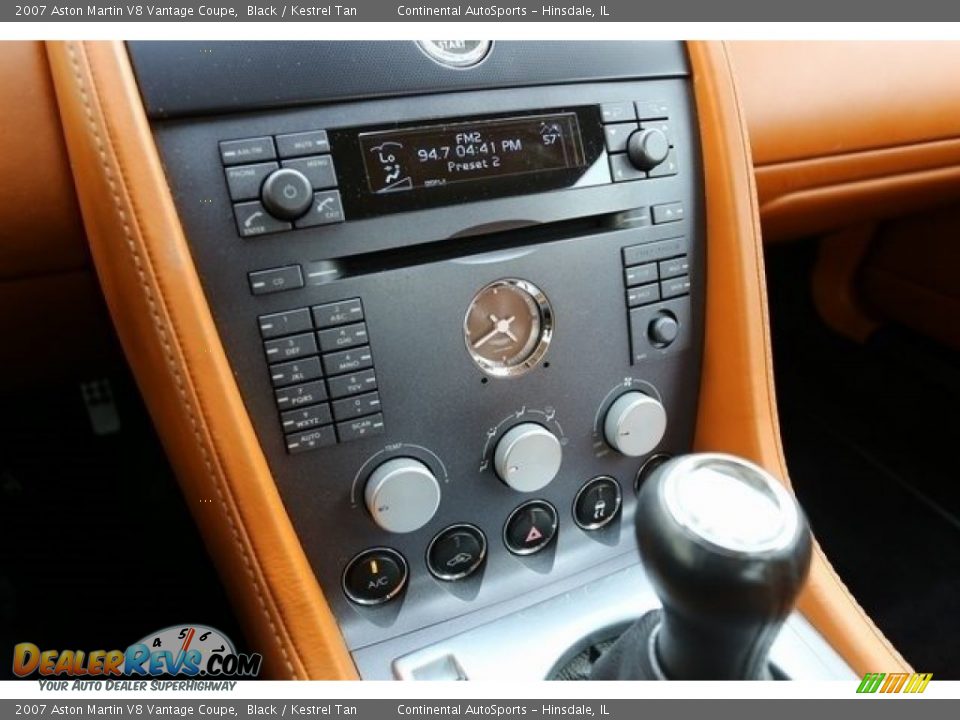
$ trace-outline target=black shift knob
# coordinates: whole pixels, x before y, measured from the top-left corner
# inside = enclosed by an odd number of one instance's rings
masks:
[[[767,677],[768,651],[792,608],[809,570],[812,540],[805,517],[793,495],[763,469],[740,458],[718,454],[695,454],[674,458],[657,469],[641,488],[636,516],[636,533],[644,567],[663,605],[659,627],[653,631],[652,645],[661,671],[668,679],[758,679]]]

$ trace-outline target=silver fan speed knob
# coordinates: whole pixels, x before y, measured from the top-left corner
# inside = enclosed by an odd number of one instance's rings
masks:
[[[666,428],[667,418],[665,409],[657,399],[638,391],[632,391],[620,396],[611,406],[607,412],[604,424],[604,434],[608,443],[619,452],[630,457],[638,457],[652,452],[663,438]]]

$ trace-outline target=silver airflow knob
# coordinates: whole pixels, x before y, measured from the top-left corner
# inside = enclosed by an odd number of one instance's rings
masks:
[[[663,438],[666,429],[667,419],[666,412],[663,406],[657,399],[638,391],[632,391],[620,396],[612,405],[607,412],[604,424],[604,434],[607,441],[614,449],[627,456],[636,457],[645,455],[653,451]]]
[[[494,467],[499,477],[510,487],[521,492],[533,492],[542,488],[552,481],[559,470],[562,458],[562,447],[556,436],[539,424],[527,422],[515,426],[505,433],[497,444],[494,456]]]
[[[405,533],[415,531],[431,520],[439,506],[440,496],[440,486],[435,476],[424,463],[409,457],[399,457],[388,461],[376,468],[370,476],[365,487],[365,503],[374,522],[383,529],[395,533]]]

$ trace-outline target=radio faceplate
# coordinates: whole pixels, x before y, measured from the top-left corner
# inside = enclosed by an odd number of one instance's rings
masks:
[[[156,122],[154,129],[203,284],[244,399],[289,514],[351,649],[356,650],[420,629],[454,619],[461,629],[475,611],[529,595],[531,599],[601,563],[635,553],[632,525],[636,473],[652,453],[685,453],[692,443],[700,371],[705,257],[699,142],[686,78],[447,93],[413,99],[394,98],[217,118]],[[275,137],[320,128],[327,130],[342,192],[363,172],[361,160],[340,159],[337,140],[340,129],[400,125],[423,126],[445,119],[537,114],[562,108],[632,106],[635,101],[667,107],[674,174],[617,180],[618,164],[606,137],[594,164],[608,171],[607,182],[556,190],[516,187],[517,194],[491,198],[482,180],[457,184],[458,202],[438,207],[388,207],[378,216],[351,216],[347,201],[345,222],[240,238],[218,143],[237,138]],[[477,291],[504,278],[527,281],[549,299],[553,323],[549,347],[532,369],[518,376],[494,377],[476,365],[465,343],[464,320]],[[437,479],[437,512],[413,532],[389,533],[373,521],[365,494],[371,475],[389,460],[413,459]],[[534,492],[519,492],[497,478],[496,445],[513,427],[539,425],[559,441],[561,459],[555,479]],[[666,433],[651,453],[629,458],[610,448],[603,423],[610,407],[629,390],[659,398],[666,410]],[[361,552],[383,547],[401,555],[409,577],[387,603],[367,607],[350,600],[341,588],[347,564]],[[460,525],[476,528],[487,542],[482,565],[465,579],[443,580],[427,566],[428,548],[443,530]],[[534,499],[556,508],[556,537],[540,551],[524,556],[508,549],[506,521],[514,510]],[[594,528],[574,517],[575,501],[586,482],[603,475],[617,482],[622,498],[613,521]],[[313,384],[305,418],[283,414],[300,408],[290,398],[277,410],[286,389]],[[289,418],[296,432],[319,433],[315,446],[290,455]],[[678,334],[666,344],[650,333],[653,321],[670,316],[678,323]],[[289,316],[293,331],[262,337],[264,317]],[[338,400],[362,397],[366,404],[354,419]],[[355,392],[332,398],[334,387],[359,374]],[[277,352],[284,362],[303,363],[278,380]],[[351,429],[359,419],[378,417],[363,434]],[[361,308],[363,329],[348,311],[353,301]],[[605,133],[599,121],[586,132]]]

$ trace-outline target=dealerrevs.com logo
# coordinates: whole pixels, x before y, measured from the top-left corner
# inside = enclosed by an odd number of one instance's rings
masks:
[[[260,671],[262,657],[259,653],[248,654],[238,653],[232,641],[224,634],[213,628],[201,625],[170,626],[147,636],[123,650],[117,649],[71,650],[42,649],[27,641],[14,646],[13,671],[16,676],[23,678],[37,675],[43,678],[57,677],[80,678],[115,678],[172,676],[203,677],[256,677]]]

